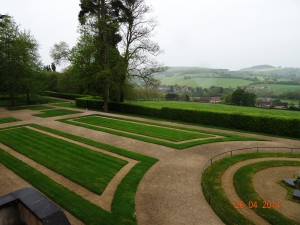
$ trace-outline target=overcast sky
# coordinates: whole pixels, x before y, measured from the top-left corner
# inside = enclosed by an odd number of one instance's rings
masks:
[[[224,68],[235,70],[255,65],[266,64],[285,67],[300,67],[300,0],[294,0],[174,0],[146,0],[147,3],[153,7],[153,15],[157,18],[159,25],[155,31],[154,40],[164,49],[164,54],[159,57],[159,61],[168,66],[188,66],[218,68]],[[49,53],[51,46],[60,41],[66,41],[70,46],[74,46],[78,35],[77,30],[78,22],[77,17],[79,10],[79,0],[0,0],[0,14],[8,14],[14,17],[15,21],[24,29],[29,30],[40,44],[40,54],[44,64],[51,64]]]

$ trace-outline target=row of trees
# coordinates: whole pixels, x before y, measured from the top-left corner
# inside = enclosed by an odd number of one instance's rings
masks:
[[[28,105],[30,102],[30,93],[38,90],[41,78],[39,75],[41,71],[41,64],[38,52],[38,43],[28,31],[22,31],[11,17],[6,16],[0,19],[0,87],[0,93],[10,96],[12,106],[15,106],[15,97],[19,94],[26,94]]]
[[[104,110],[108,112],[108,103],[111,94],[119,93],[117,99],[123,103],[126,86],[136,78],[142,79],[147,86],[157,86],[157,81],[151,76],[155,73],[166,69],[154,59],[161,51],[158,45],[150,40],[152,32],[156,25],[155,20],[149,17],[150,9],[146,4],[144,0],[81,0],[79,16],[80,28],[80,37],[76,45],[72,49],[64,41],[54,45],[51,51],[51,56],[56,64],[67,62],[71,63],[69,70],[79,81],[83,85],[85,93],[96,93],[102,96],[104,103]]]

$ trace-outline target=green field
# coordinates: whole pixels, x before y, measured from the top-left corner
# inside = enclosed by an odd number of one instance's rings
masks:
[[[207,88],[214,86],[227,88],[232,87],[230,88],[235,88],[245,86],[247,86],[253,82],[251,81],[242,79],[232,78],[226,78],[202,77],[199,75],[191,74],[193,75],[186,74],[185,76],[181,75],[177,75],[168,77],[162,77],[160,80],[162,85],[174,85],[176,84],[180,86],[198,87]],[[185,77],[191,77],[187,79]]]
[[[59,116],[74,114],[80,113],[82,112],[70,110],[64,109],[54,109],[52,110],[47,110],[43,111],[43,113],[33,115],[35,116],[45,118]]]
[[[14,122],[20,121],[21,120],[11,117],[6,117],[4,118],[0,118],[0,124]]]
[[[300,90],[300,85],[291,85],[275,84],[258,84],[253,86],[266,87],[270,88],[270,91],[273,91],[273,94],[278,95],[283,94],[285,92],[291,92],[295,91]]]
[[[116,174],[127,162],[102,153],[99,153],[72,143],[41,133],[25,127],[0,130],[0,142],[37,162],[58,173],[83,186],[97,194],[101,194],[104,190],[109,182]]]
[[[132,104],[152,108],[157,108],[159,109],[163,107],[192,110],[201,111],[215,112],[235,114],[249,115],[253,115],[267,117],[272,117],[292,119],[300,119],[300,112],[294,111],[281,110],[271,109],[262,109],[254,107],[248,107],[234,106],[222,104],[199,103],[195,102],[189,102],[169,101],[137,101],[133,102],[129,102]]]
[[[177,149],[182,149],[202,144],[217,142],[235,141],[260,140],[257,139],[226,134],[214,132],[210,132],[198,129],[186,128],[150,122],[140,121],[131,119],[117,118],[106,116],[95,115],[93,116],[82,117],[59,120],[59,121],[95,130],[109,133],[130,138],[174,148]],[[213,136],[217,135],[220,137],[214,138]],[[177,142],[185,141],[181,143]]]

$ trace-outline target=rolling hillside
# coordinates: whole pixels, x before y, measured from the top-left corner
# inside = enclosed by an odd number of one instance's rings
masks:
[[[160,80],[162,85],[174,85],[196,87],[208,88],[212,86],[221,86],[225,88],[231,87],[233,88],[250,85],[252,81],[232,74],[229,70],[223,69],[210,69],[206,68],[184,67],[171,67],[166,71],[162,73],[156,74],[156,78]]]

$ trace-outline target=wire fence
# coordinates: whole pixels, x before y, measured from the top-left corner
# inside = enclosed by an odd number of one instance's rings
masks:
[[[203,184],[203,174],[205,170],[215,162],[222,158],[229,157],[236,155],[251,153],[287,153],[292,155],[295,154],[300,154],[300,147],[252,147],[250,148],[244,148],[226,151],[216,155],[210,158],[204,165],[202,171],[202,179],[201,177],[202,190],[205,196],[207,201],[214,211],[220,216],[224,223],[229,224],[239,224],[243,223],[244,217],[241,215],[229,216],[228,209],[226,206],[226,204],[222,204],[222,201],[215,197],[211,190],[210,190],[204,185]],[[228,215],[228,216],[224,216],[224,215]]]
[[[230,156],[242,154],[253,153],[285,153],[296,154],[300,154],[300,147],[253,147],[249,148],[244,148],[226,151],[216,155],[211,158],[205,163],[203,167],[202,172],[203,173],[207,167],[211,165],[216,161],[223,158]]]

